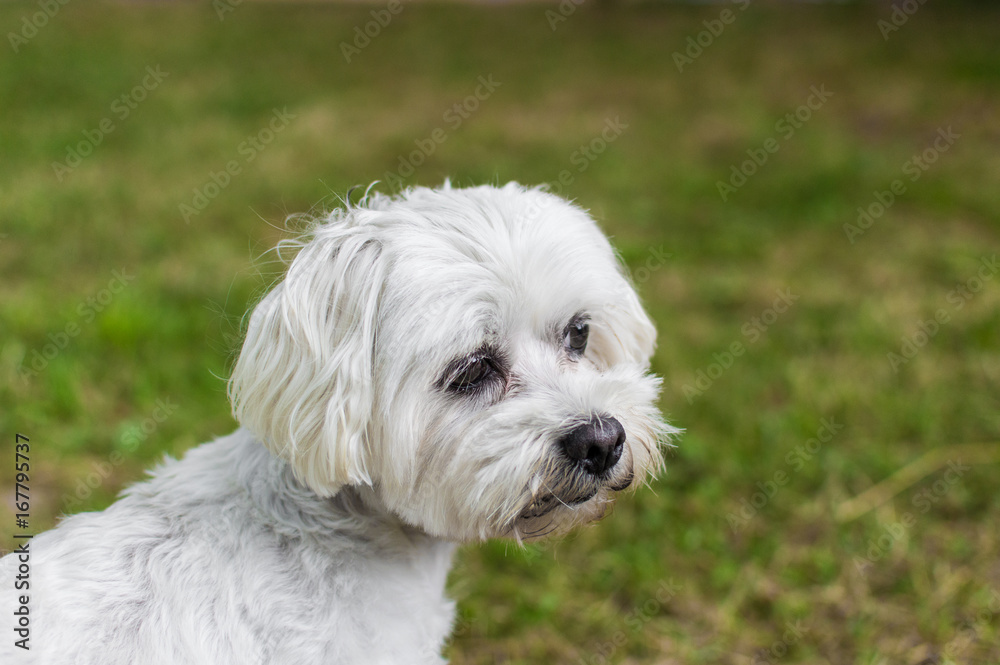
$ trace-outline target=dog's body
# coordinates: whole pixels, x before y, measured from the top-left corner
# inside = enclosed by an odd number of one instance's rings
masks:
[[[501,188],[412,190],[396,198],[378,197],[334,214],[311,231],[282,282],[257,306],[229,386],[235,414],[244,428],[161,466],[104,512],[73,516],[30,542],[30,590],[13,591],[18,555],[4,557],[0,571],[2,611],[9,618],[21,595],[30,596],[30,652],[14,646],[9,634],[0,645],[3,662],[98,664],[439,664],[454,611],[443,590],[455,543],[495,537],[533,538],[601,517],[613,491],[636,485],[660,465],[659,443],[672,432],[655,411],[658,380],[646,373],[655,333],[606,240],[586,214],[552,195],[511,184]]]
[[[322,499],[296,481],[286,463],[276,458],[243,429],[200,447],[156,470],[153,479],[130,487],[122,498],[105,511],[74,516],[31,541],[31,650],[19,655],[6,634],[0,653],[17,655],[16,663],[99,665],[142,665],[308,663],[442,663],[438,653],[451,627],[452,604],[443,593],[454,544],[432,537],[368,506],[355,490],[343,490],[331,499]],[[2,591],[7,602],[11,584]]]

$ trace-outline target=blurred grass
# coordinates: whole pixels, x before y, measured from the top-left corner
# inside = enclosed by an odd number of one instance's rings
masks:
[[[439,126],[448,136],[405,183],[555,182],[565,169],[573,178],[561,191],[594,211],[628,262],[661,333],[655,368],[665,378],[663,409],[686,433],[662,480],[619,503],[612,518],[561,541],[519,549],[501,542],[463,548],[450,584],[460,606],[459,630],[449,652],[453,663],[1000,663],[1000,505],[997,464],[975,464],[956,479],[942,469],[852,523],[836,524],[833,509],[933,448],[976,443],[995,453],[1000,437],[1000,278],[994,272],[969,299],[955,295],[1000,248],[1000,12],[989,6],[942,9],[929,2],[884,41],[875,23],[891,14],[889,6],[749,6],[680,74],[672,57],[719,15],[722,6],[581,6],[552,32],[542,3],[506,7],[408,5],[347,65],[339,49],[379,6],[240,4],[220,22],[210,5],[67,4],[28,43],[0,58],[0,429],[3,460],[11,459],[14,431],[32,437],[32,527],[50,527],[60,513],[103,508],[151,463],[232,429],[223,386],[246,307],[281,267],[256,260],[280,238],[284,215],[332,205],[350,186],[382,179]],[[843,230],[947,126],[962,135],[853,245]],[[770,137],[781,147],[724,203],[716,185]],[[178,209],[232,159],[242,170],[188,225]],[[61,182],[51,166],[106,117],[116,126]],[[950,318],[897,373],[886,357],[943,308]],[[805,102],[815,84],[834,93],[787,141],[774,125]],[[158,65],[170,75],[122,120],[111,105]],[[616,116],[629,127],[581,172],[574,154]],[[443,117],[490,74],[501,84],[456,130]],[[248,162],[238,146],[266,126],[277,107],[296,117]],[[754,340],[744,331],[786,288],[799,298]],[[36,376],[19,375],[69,324],[79,328]],[[745,349],[699,396],[690,390],[735,341]],[[35,3],[4,3],[0,10],[5,35],[38,9]],[[844,426],[830,441],[801,450],[825,419]],[[777,490],[750,519],[732,517],[770,489]],[[0,546],[11,547],[11,504],[4,501]],[[135,278],[110,294],[115,269]],[[12,473],[3,472],[0,489],[10,497]],[[127,453],[122,464],[107,464],[114,451]]]

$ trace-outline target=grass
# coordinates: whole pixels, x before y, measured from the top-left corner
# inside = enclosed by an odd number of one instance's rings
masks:
[[[558,542],[519,548],[500,542],[462,548],[450,585],[461,619],[448,653],[453,663],[833,663],[1000,663],[1000,472],[1000,276],[991,261],[1000,246],[1000,132],[1000,12],[986,5],[943,9],[929,2],[884,40],[876,23],[891,16],[888,5],[748,6],[680,73],[672,56],[720,16],[723,6],[582,5],[551,31],[543,3],[504,7],[407,4],[348,65],[340,49],[378,6],[240,4],[220,22],[210,5],[68,3],[24,45],[0,58],[0,280],[0,420],[2,465],[11,470],[15,431],[32,437],[32,528],[50,528],[60,514],[102,508],[152,463],[233,428],[223,388],[246,308],[281,267],[255,260],[280,239],[285,215],[329,206],[351,186],[384,179],[439,127],[446,136],[403,183],[553,182],[597,215],[626,260],[661,334],[654,369],[664,377],[663,409],[686,433],[654,487],[622,499],[610,519]],[[836,521],[837,508],[929,453],[960,468],[931,464],[927,473],[849,521]],[[780,147],[723,202],[717,184],[769,140]],[[846,227],[898,179],[906,190],[860,236]],[[114,125],[77,167],[58,175],[53,166],[108,118]],[[476,90],[481,75],[501,84],[456,126],[444,114]],[[812,85],[832,92],[790,136],[777,123],[809,100]],[[913,181],[911,163],[949,126],[960,135]],[[592,162],[578,153],[615,117],[628,125]],[[294,115],[260,150],[239,147],[267,127],[277,108]],[[0,5],[5,35],[38,9],[33,2]],[[157,65],[168,75],[138,102],[131,92]],[[4,500],[0,546],[12,547],[12,504]],[[179,206],[196,202],[195,189],[211,200],[187,224]],[[208,186],[229,162],[240,169],[220,191]],[[64,347],[25,375],[47,344]],[[0,490],[11,497],[13,473],[2,472]],[[903,359],[904,338],[920,348]]]

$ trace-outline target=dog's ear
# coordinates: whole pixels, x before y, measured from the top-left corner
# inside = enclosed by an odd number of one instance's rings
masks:
[[[371,484],[368,463],[367,438],[373,403],[373,359],[379,299],[386,272],[381,247],[363,225],[346,225],[338,219],[319,226],[292,262],[285,279],[260,302],[251,316],[246,338],[228,385],[235,418],[258,437],[276,454],[289,462],[297,478],[322,496],[332,496],[344,485]]]
[[[623,268],[618,273],[613,296],[603,310],[595,315],[597,325],[592,327],[590,347],[598,362],[607,367],[622,363],[634,363],[648,369],[655,348],[656,328],[642,306],[638,296],[631,284]]]

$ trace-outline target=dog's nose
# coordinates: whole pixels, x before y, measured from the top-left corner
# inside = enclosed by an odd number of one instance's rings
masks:
[[[560,443],[568,458],[577,463],[586,471],[594,475],[600,475],[615,465],[621,457],[626,436],[624,429],[617,419],[609,417],[602,418],[594,417],[590,421],[571,430],[560,439]]]

